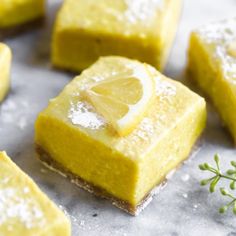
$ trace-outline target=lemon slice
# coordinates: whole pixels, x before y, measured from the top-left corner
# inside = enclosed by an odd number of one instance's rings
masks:
[[[145,65],[141,66],[140,65],[131,71],[125,73],[119,74],[110,77],[100,82],[95,83],[87,89],[82,92],[82,96],[94,106],[95,110],[105,118],[110,126],[121,136],[128,135],[140,122],[151,104],[154,100],[155,96],[155,83],[154,79],[150,76],[147,70]]]
[[[230,43],[227,47],[227,51],[229,55],[235,58],[236,58],[236,41],[234,41]]]

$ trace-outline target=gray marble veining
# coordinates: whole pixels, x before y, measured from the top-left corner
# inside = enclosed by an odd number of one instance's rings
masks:
[[[113,207],[107,201],[99,199],[80,189],[62,177],[48,170],[36,159],[33,146],[34,122],[38,112],[46,106],[49,99],[54,97],[74,75],[50,69],[49,55],[51,24],[55,12],[60,1],[51,0],[49,9],[50,19],[45,28],[28,33],[7,41],[13,50],[14,54],[12,81],[12,90],[8,97],[0,107],[0,149],[5,150],[22,169],[29,174],[50,197],[70,215],[73,227],[73,236],[102,235],[147,235],[154,236],[158,235],[169,236],[202,236],[206,235],[223,236],[236,236],[236,219],[230,212],[222,216],[218,214],[218,207],[223,204],[224,200],[219,193],[209,194],[207,189],[199,186],[199,180],[204,176],[198,169],[198,164],[207,161],[212,161],[213,154],[217,152],[222,156],[222,166],[226,168],[230,160],[235,158],[236,151],[228,134],[221,126],[215,111],[210,107],[207,128],[203,136],[197,153],[181,167],[169,181],[165,189],[160,192],[143,212],[137,217],[132,217]],[[205,23],[236,15],[236,0],[185,0],[185,3],[179,29],[166,71],[167,75],[175,79],[181,79],[185,63],[185,57],[189,33],[193,28]]]

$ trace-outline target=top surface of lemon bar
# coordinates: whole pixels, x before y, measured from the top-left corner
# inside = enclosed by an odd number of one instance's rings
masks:
[[[156,30],[161,22],[160,15],[161,9],[166,1],[167,0],[123,0],[119,1],[109,0],[100,0],[99,2],[92,0],[81,0],[83,1],[66,0],[66,1],[59,15],[58,21],[57,23],[59,28],[64,29],[72,28],[83,30],[83,27],[88,32],[103,32],[107,34],[111,33],[113,35],[119,34],[136,35],[143,37],[148,34],[151,35],[157,34],[158,30]]]
[[[74,79],[71,83],[67,85],[61,94],[56,98],[51,100],[49,106],[41,114],[41,116],[51,117],[62,121],[67,125],[80,131],[85,133],[92,138],[121,153],[134,159],[139,159],[146,155],[159,140],[168,133],[168,131],[175,127],[177,123],[195,109],[195,104],[204,104],[204,100],[200,97],[181,84],[165,77],[153,68],[137,61],[132,60],[120,57],[104,57],[99,59],[96,63],[86,70],[79,76]],[[149,75],[155,80],[154,91],[155,96],[153,103],[149,105],[145,114],[132,132],[124,136],[120,136],[113,133],[108,127],[108,122],[99,114],[95,110],[91,104],[81,100],[81,93],[95,83],[109,79],[112,75],[121,76],[125,76],[126,72],[130,70],[138,71],[145,65],[146,65]],[[120,97],[126,96],[121,92]]]
[[[204,26],[199,29],[193,32],[202,40],[204,46],[207,51],[209,56],[213,62],[212,65],[215,69],[217,71],[223,75],[223,78],[227,80],[232,89],[236,90],[236,18],[232,19],[226,20],[220,22],[208,24],[209,25]]]
[[[70,224],[68,219],[64,215],[39,189],[34,182],[15,165],[7,156],[5,152],[0,152],[0,235],[3,236],[10,235],[14,236],[43,235],[48,235],[57,236],[61,235],[65,236],[69,235]]]

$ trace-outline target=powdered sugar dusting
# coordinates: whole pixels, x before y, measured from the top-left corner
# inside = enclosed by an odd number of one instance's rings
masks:
[[[0,108],[0,121],[4,124],[10,124],[15,126],[21,130],[23,130],[28,126],[29,122],[28,115],[26,115],[26,110],[27,112],[30,110],[28,101],[22,100],[18,101],[14,101],[9,99],[5,101],[4,102]]]
[[[139,126],[139,129],[136,130],[135,133],[138,137],[144,140],[148,140],[150,136],[154,133],[154,127],[151,120],[148,118],[144,118],[141,122]]]
[[[95,112],[93,107],[87,103],[79,101],[75,105],[72,101],[71,104],[71,106],[69,112],[68,117],[74,125],[79,125],[85,128],[88,128],[94,130],[99,129],[105,126],[106,123],[103,117],[99,115]]]
[[[125,1],[127,8],[124,14],[125,14],[125,16],[131,24],[137,23],[137,21],[143,22],[147,22],[147,19],[151,19],[156,13],[157,12],[153,9],[157,9],[160,6],[161,0],[125,0]]]
[[[147,66],[147,67],[149,71],[155,78],[156,91],[156,95],[161,98],[161,100],[165,99],[169,99],[171,97],[176,95],[176,92],[177,90],[175,85],[167,80],[165,80],[163,79],[161,74],[159,73],[158,75],[156,69],[151,66]]]
[[[162,98],[162,99],[167,98],[171,96],[175,96],[176,94],[176,87],[174,85],[167,81],[159,79],[156,79],[156,95]]]
[[[188,181],[190,177],[189,174],[185,174],[181,176],[181,180],[184,182],[187,182]]]
[[[218,45],[217,47],[216,45],[215,57],[221,61],[222,67],[223,72],[226,77],[227,78],[231,79],[230,83],[236,84],[236,58],[229,55],[227,51],[227,46],[225,47]]]
[[[14,227],[14,222],[19,222],[24,225],[24,227],[28,229],[36,227],[41,227],[45,224],[46,224],[43,213],[39,207],[35,204],[30,197],[28,188],[19,189],[10,187],[7,187],[0,190],[0,226],[5,223],[9,224],[7,225],[13,227],[9,227],[8,226],[9,230]]]
[[[202,27],[196,31],[204,38],[204,40],[208,43],[222,43],[231,41],[235,39],[236,35],[235,24],[236,26],[236,19],[233,19],[229,20],[225,20],[220,22],[212,23]]]
[[[213,58],[220,63],[219,63],[226,79],[228,79],[231,83],[236,84],[236,58],[233,56],[228,52],[228,48],[236,39],[236,17],[235,19],[227,20],[222,21],[217,23],[213,23],[203,27],[200,29],[196,31],[204,41],[205,42],[210,45],[214,48],[213,54]]]

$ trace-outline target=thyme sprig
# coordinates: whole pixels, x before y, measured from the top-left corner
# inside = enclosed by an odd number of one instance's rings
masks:
[[[199,183],[203,186],[210,184],[209,185],[209,190],[211,193],[215,192],[216,187],[220,180],[225,179],[230,182],[229,183],[229,187],[231,190],[235,190],[236,186],[236,163],[235,161],[231,161],[230,163],[232,167],[232,168],[227,170],[225,174],[223,174],[220,168],[220,163],[218,154],[215,154],[214,159],[215,163],[215,167],[212,166],[207,163],[200,164],[199,166],[200,170],[205,171],[207,171],[213,173],[213,176],[209,178],[205,179],[204,179]],[[230,201],[225,205],[219,208],[219,212],[221,213],[225,213],[231,206],[235,215],[236,213],[236,196],[233,196],[228,190],[224,188],[220,188],[220,192],[222,196],[228,197]]]

